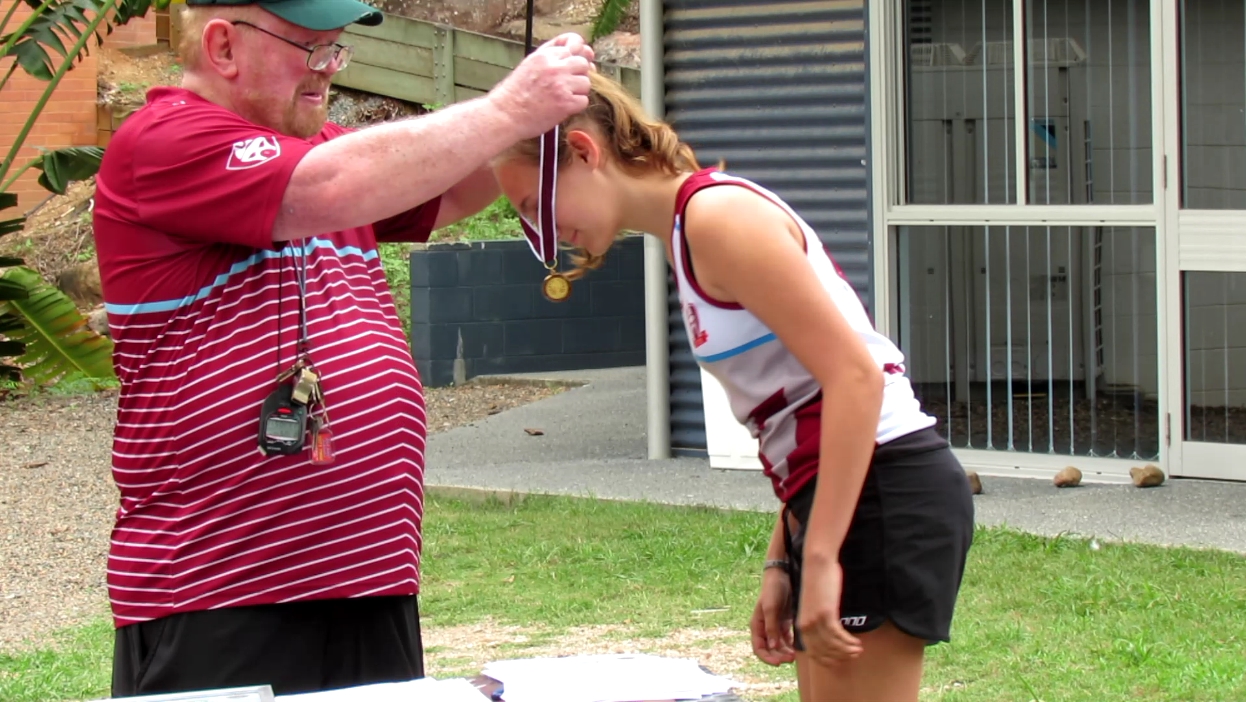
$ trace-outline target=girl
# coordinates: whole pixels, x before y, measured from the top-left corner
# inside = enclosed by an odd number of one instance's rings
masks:
[[[796,661],[801,700],[917,700],[926,645],[946,641],[973,531],[973,497],[964,471],[917,402],[904,372],[902,353],[874,328],[859,299],[825,251],[814,231],[776,195],[749,181],[698,166],[691,150],[668,125],[648,119],[638,102],[612,80],[593,73],[589,108],[560,126],[555,214],[559,239],[583,252],[571,279],[598,265],[620,231],[647,231],[661,240],[674,270],[688,335],[698,362],[724,385],[735,417],[758,438],[763,467],[783,505],[768,548],[760,596],[750,624],[755,655],[773,665]],[[539,139],[518,144],[494,160],[494,172],[504,193],[528,221],[538,221]]]

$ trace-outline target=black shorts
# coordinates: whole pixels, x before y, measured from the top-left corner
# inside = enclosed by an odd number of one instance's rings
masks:
[[[190,612],[121,627],[115,633],[112,692],[113,698],[269,684],[277,695],[300,693],[386,682],[400,682],[424,677],[423,652],[416,596],[324,600]]]
[[[974,504],[966,473],[944,440],[932,427],[897,439],[877,448],[866,476],[851,525],[840,552],[843,581],[840,609],[841,623],[850,633],[868,633],[889,620],[901,631],[931,644],[950,641],[950,628],[974,528]],[[805,530],[814,497],[816,478],[803,487],[784,507],[784,534],[791,570],[793,621],[797,621]],[[794,632],[796,647],[804,651],[799,632]]]

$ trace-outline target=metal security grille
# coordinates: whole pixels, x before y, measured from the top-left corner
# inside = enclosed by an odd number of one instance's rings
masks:
[[[812,225],[867,304],[870,283],[868,171],[866,165],[868,136],[864,1],[816,0],[669,0],[664,4],[665,116],[695,150],[703,166],[723,161],[730,172],[756,181],[783,197]],[[670,342],[671,442],[675,454],[704,453],[706,443],[699,373],[689,349],[672,281],[669,311]]]

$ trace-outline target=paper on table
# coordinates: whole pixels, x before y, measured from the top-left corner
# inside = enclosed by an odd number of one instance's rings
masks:
[[[430,677],[407,682],[374,684],[328,691],[290,695],[280,695],[276,697],[277,702],[412,702],[417,699],[421,702],[488,702],[488,698],[465,679],[436,680]]]
[[[488,664],[482,673],[503,683],[503,702],[634,702],[646,700],[694,700],[709,695],[729,692],[737,683],[729,679],[707,673],[693,660],[667,658],[647,655],[612,654],[607,655],[525,659],[502,661]]]
[[[126,699],[135,702],[271,702],[275,699],[270,686],[264,685],[184,692],[131,697]],[[112,702],[111,698],[96,702]]]

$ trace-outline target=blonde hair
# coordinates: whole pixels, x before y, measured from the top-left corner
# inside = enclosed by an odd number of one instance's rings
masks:
[[[649,117],[639,101],[616,81],[598,72],[590,73],[591,86],[588,108],[562,123],[559,131],[558,162],[561,167],[572,158],[566,135],[570,129],[587,129],[597,134],[608,157],[625,171],[635,174],[662,174],[672,176],[700,170],[693,148],[681,141],[669,124]],[[520,142],[499,156],[499,160],[521,159],[538,164],[540,157],[540,137]],[[589,270],[600,268],[605,255],[592,255],[580,248],[571,258],[576,267],[565,274],[572,280],[580,278]]]

